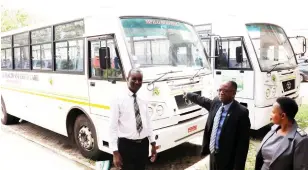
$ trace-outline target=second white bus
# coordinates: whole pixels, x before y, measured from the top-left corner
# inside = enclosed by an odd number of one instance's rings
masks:
[[[236,98],[240,103],[248,107],[251,124],[251,129],[257,130],[269,124],[270,122],[270,115],[272,106],[276,99],[281,96],[287,96],[296,100],[300,106],[302,98],[299,93],[300,85],[300,80],[299,71],[296,58],[291,44],[283,28],[275,24],[258,22],[251,23],[235,19],[226,18],[219,21],[203,24],[195,25],[202,40],[205,48],[209,55],[213,71],[213,76],[217,87],[222,81],[231,80],[237,81],[238,87]]]

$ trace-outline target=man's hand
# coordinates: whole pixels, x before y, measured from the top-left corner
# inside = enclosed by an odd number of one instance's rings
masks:
[[[187,99],[187,92],[183,91],[183,98],[186,99]]]
[[[113,162],[115,166],[115,167],[120,168],[122,167],[122,159],[120,153],[118,151],[114,151],[113,154]]]
[[[151,154],[150,162],[151,160],[151,162],[155,162],[157,155],[157,153],[156,148],[157,150],[156,145],[152,145]]]

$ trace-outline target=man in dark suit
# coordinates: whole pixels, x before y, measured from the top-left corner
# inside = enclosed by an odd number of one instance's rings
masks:
[[[237,85],[234,81],[230,81],[221,85],[218,91],[219,95],[212,100],[198,95],[193,93],[184,93],[184,97],[208,110],[209,114],[206,125],[204,130],[204,134],[201,154],[205,156],[210,154],[210,170],[244,170],[249,146],[249,132],[251,124],[249,118],[249,112],[247,108],[240,104],[234,99],[236,94],[237,89]]]

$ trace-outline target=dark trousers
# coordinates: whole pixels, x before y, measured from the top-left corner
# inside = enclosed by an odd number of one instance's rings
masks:
[[[123,162],[122,170],[145,170],[147,161],[148,161],[149,149],[149,142],[148,138],[146,138],[139,140],[131,140],[123,138],[119,138],[118,143],[118,149],[120,154],[122,158],[122,164]]]
[[[210,170],[219,170],[217,166],[217,161],[215,159],[217,155],[215,153],[211,153],[213,154],[210,154]]]

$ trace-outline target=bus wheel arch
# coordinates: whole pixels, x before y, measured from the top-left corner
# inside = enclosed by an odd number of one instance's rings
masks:
[[[2,124],[5,125],[15,124],[19,122],[20,119],[19,118],[14,116],[7,113],[6,106],[3,98],[1,94],[1,114],[0,119]]]
[[[66,123],[68,136],[71,142],[75,144],[81,153],[84,157],[89,158],[93,160],[99,160],[103,152],[99,150],[97,140],[96,130],[94,125],[90,117],[80,108],[73,108],[68,112]]]

